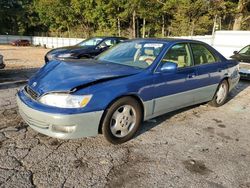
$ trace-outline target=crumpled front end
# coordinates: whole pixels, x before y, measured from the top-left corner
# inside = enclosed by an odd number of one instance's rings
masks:
[[[73,139],[85,137],[90,136],[96,136],[98,133],[98,129],[103,112],[104,111],[88,112],[89,113],[70,114],[50,113],[37,110],[30,107],[25,103],[26,98],[20,91],[17,96],[17,103],[19,110],[20,114],[25,122],[33,129],[45,135],[57,138],[64,139]]]

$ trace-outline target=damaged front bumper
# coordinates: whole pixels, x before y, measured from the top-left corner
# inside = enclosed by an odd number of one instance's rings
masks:
[[[33,129],[45,135],[57,138],[64,139],[73,139],[91,136],[95,136],[98,134],[98,130],[103,111],[92,112],[76,114],[70,114],[68,115],[64,114],[60,114],[48,113],[36,110],[30,107],[22,101],[22,98],[17,94],[17,102],[19,109],[20,114],[26,123]]]

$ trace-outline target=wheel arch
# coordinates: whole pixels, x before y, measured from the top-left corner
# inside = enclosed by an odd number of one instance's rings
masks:
[[[227,76],[223,78],[220,82],[221,83],[225,80],[226,80],[228,85],[228,89],[232,88],[231,87],[231,85],[229,79],[231,79]]]
[[[223,78],[222,78],[219,83],[215,91],[214,96],[216,95],[217,90],[218,90],[221,83],[225,80],[226,80],[228,85],[228,90],[230,87],[229,77],[227,76]]]
[[[223,78],[221,82],[224,80],[226,80],[228,84],[228,88],[229,92],[233,89],[234,85],[232,82],[232,81],[228,75],[227,77]]]
[[[128,94],[126,95],[122,95],[118,97],[117,97],[111,101],[105,109],[103,114],[99,123],[98,129],[98,133],[102,134],[102,125],[104,118],[107,113],[107,112],[110,107],[114,103],[118,100],[122,98],[129,97],[130,97],[136,100],[140,106],[142,111],[142,121],[143,121],[145,114],[144,116],[145,110],[142,99],[137,95],[135,94]]]

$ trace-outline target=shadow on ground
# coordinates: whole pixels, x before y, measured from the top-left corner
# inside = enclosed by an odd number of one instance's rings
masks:
[[[240,81],[235,88],[231,91],[229,95],[228,100],[229,101],[235,97],[244,90],[248,87],[250,87],[250,81],[244,80],[240,80]]]

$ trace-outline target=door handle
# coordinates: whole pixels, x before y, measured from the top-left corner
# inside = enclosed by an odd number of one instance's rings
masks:
[[[193,74],[188,74],[188,78],[194,78],[196,76],[193,72]]]
[[[222,69],[220,68],[216,71],[221,72],[222,72]]]

